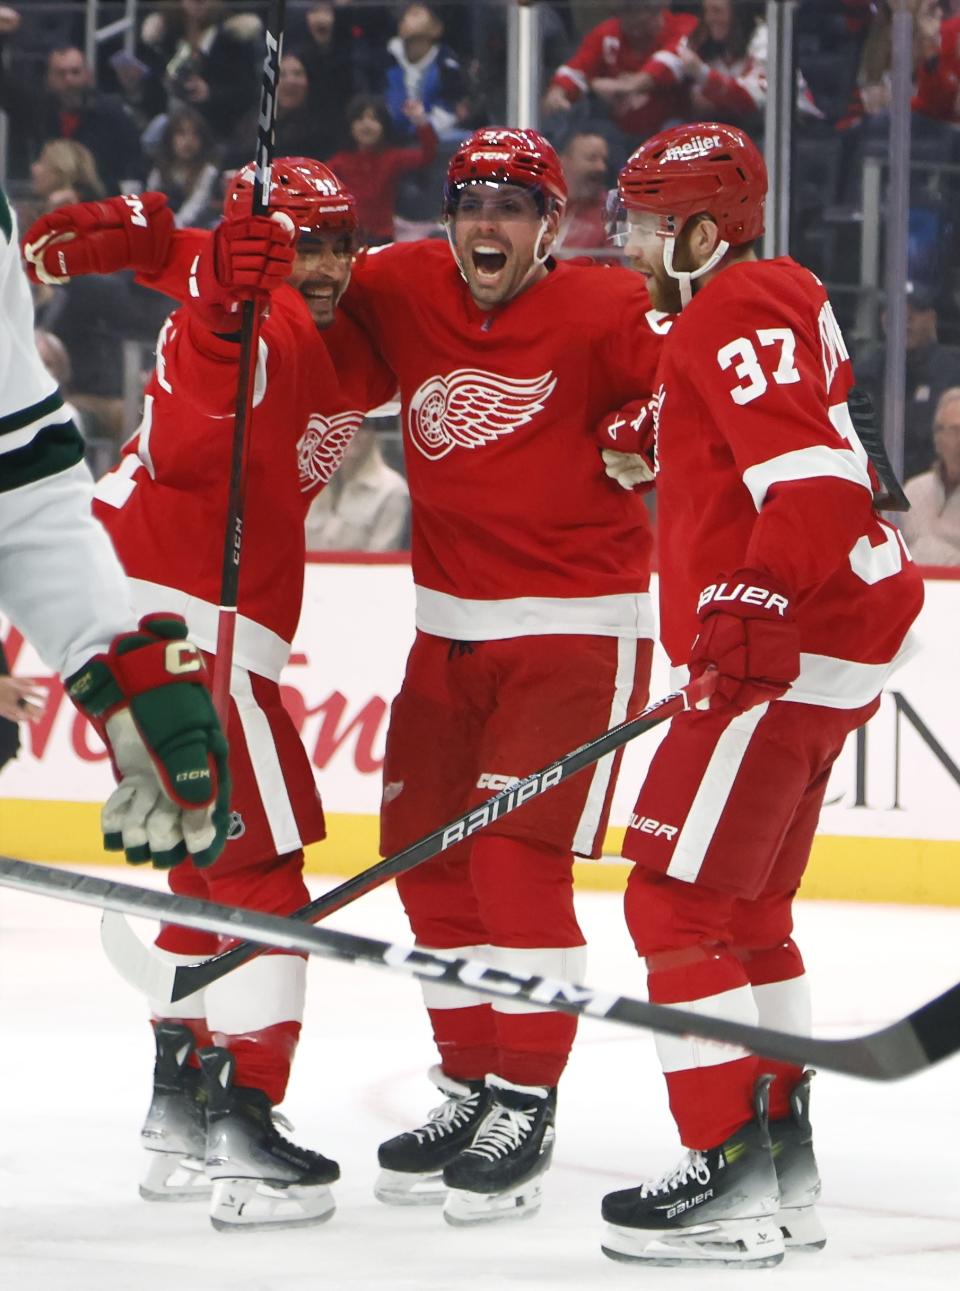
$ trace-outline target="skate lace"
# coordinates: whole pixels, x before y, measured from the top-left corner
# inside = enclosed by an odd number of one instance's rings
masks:
[[[703,1184],[709,1182],[710,1172],[704,1154],[699,1151],[690,1151],[679,1165],[659,1178],[641,1185],[641,1198],[669,1192],[694,1179]]]
[[[468,1124],[475,1113],[479,1102],[479,1093],[473,1093],[466,1096],[451,1096],[440,1106],[430,1111],[425,1124],[412,1132],[419,1143],[439,1140]]]
[[[493,1117],[480,1132],[472,1145],[464,1151],[492,1161],[504,1156],[521,1145],[524,1138],[531,1132],[536,1114],[536,1108],[531,1108],[526,1110],[509,1108],[501,1106],[497,1108]]]

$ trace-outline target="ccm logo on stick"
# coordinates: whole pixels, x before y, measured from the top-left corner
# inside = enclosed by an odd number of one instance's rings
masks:
[[[784,616],[789,606],[788,599],[763,587],[741,583],[731,584],[721,582],[716,584],[709,585],[701,592],[698,602],[698,613],[711,602],[715,603],[739,601],[747,605],[753,605],[777,612],[780,616]]]

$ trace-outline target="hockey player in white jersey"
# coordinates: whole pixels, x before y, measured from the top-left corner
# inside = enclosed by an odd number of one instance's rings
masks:
[[[107,538],[91,515],[92,479],[83,459],[83,442],[52,377],[45,371],[35,345],[33,303],[20,260],[14,212],[0,187],[0,605],[51,668],[60,674],[74,703],[89,717],[108,745],[118,785],[101,813],[105,847],[124,851],[129,861],[168,868],[190,855],[196,864],[209,865],[219,854],[225,841],[229,784],[226,772],[226,743],[212,706],[202,660],[177,615],[151,614],[136,622],[124,577]]]

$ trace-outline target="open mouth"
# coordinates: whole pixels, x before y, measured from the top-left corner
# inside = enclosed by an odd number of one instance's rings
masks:
[[[478,245],[472,251],[472,260],[473,266],[479,278],[495,278],[505,267],[507,263],[507,255],[500,249],[492,246]]]

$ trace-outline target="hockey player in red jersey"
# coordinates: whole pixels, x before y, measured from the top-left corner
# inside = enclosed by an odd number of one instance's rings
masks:
[[[56,280],[84,271],[135,268],[140,282],[183,301],[160,331],[156,367],[146,390],[143,420],[116,469],[98,482],[95,509],[122,560],[137,605],[165,604],[182,612],[203,651],[214,654],[238,368],[240,301],[251,294],[263,307],[249,454],[229,726],[233,813],[225,854],[211,870],[182,865],[169,876],[172,891],[285,915],[310,900],[303,878],[303,845],[324,837],[324,817],[309,760],[282,702],[278,683],[300,615],[305,554],[304,517],[312,498],[325,485],[366,410],[391,396],[395,383],[356,328],[349,334],[351,388],[338,381],[322,338],[350,276],[356,220],[352,199],[326,167],[307,159],[287,158],[274,163],[268,216],[251,216],[252,166],[240,171],[227,191],[223,221],[215,231],[175,231],[161,194],[60,209],[27,232],[26,254],[36,276]],[[262,956],[199,994],[155,1012],[157,1048],[154,1097],[142,1136],[153,1157],[140,1193],[151,1200],[211,1195],[211,1219],[218,1228],[319,1222],[334,1209],[329,1184],[338,1177],[337,1164],[279,1137],[270,1110],[282,1100],[301,1026],[305,986],[305,959],[279,952]],[[168,924],[156,943],[174,962],[192,962],[219,949],[216,938]]]
[[[630,272],[550,259],[567,193],[558,157],[536,132],[490,128],[477,131],[451,158],[443,202],[450,247],[437,240],[400,244],[360,256],[343,306],[367,328],[399,380],[411,509],[417,635],[391,715],[385,760],[381,845],[388,854],[641,708],[647,696],[652,630],[648,591],[651,536],[642,500],[607,478],[592,428],[603,413],[649,394],[665,322],[652,310],[643,283]],[[541,1180],[553,1147],[556,1088],[574,1037],[575,1021],[560,1013],[523,1011],[428,983],[423,992],[442,1061],[432,1073],[446,1100],[424,1126],[382,1144],[377,1196],[393,1203],[440,1202],[454,1224],[527,1215],[539,1206]],[[598,856],[618,762],[613,759],[396,881],[418,943],[576,981],[584,977],[585,948],[572,901],[572,856]]]
[[[704,123],[668,130],[643,144],[620,173],[619,188],[627,219],[627,251],[661,309],[683,309],[665,343],[655,386],[661,638],[672,664],[694,676],[715,667],[719,681],[708,712],[684,714],[671,725],[641,788],[623,851],[635,864],[624,899],[628,926],[647,968],[650,999],[749,1023],[801,1031],[810,1027],[810,1003],[801,953],[792,939],[792,901],[807,863],[831,766],[848,735],[878,710],[880,689],[910,648],[909,629],[922,604],[922,582],[897,531],[874,511],[873,475],[847,409],[852,367],[826,293],[814,275],[789,258],[758,261],[752,246],[762,231],[766,176],[762,158],[745,134],[727,125]],[[693,1039],[656,1037],[671,1106],[687,1155],[676,1169],[649,1183],[606,1196],[604,1249],[612,1258],[671,1264],[775,1265],[787,1246],[817,1248],[826,1240],[814,1207],[820,1189],[809,1120],[809,1076],[801,1068]]]

